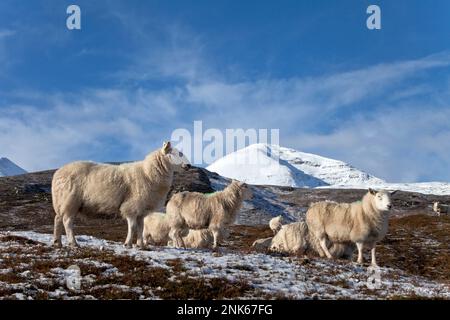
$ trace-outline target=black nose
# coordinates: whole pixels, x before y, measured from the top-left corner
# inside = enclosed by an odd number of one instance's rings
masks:
[[[392,207],[392,205],[388,205],[387,208],[390,210]]]
[[[190,164],[186,164],[185,167],[185,169],[190,169],[192,166]]]

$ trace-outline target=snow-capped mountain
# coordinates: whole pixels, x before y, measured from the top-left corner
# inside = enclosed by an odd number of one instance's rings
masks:
[[[0,158],[0,177],[5,176],[11,176],[23,174],[27,173],[25,170],[18,166],[10,160],[7,158],[2,158],[4,157]]]
[[[261,144],[254,144],[227,155],[206,168],[210,171],[215,172],[223,176],[240,180],[252,184],[273,185],[299,187],[313,187],[359,185],[375,185],[383,184],[384,181],[369,174],[359,170],[344,162],[327,158],[312,154],[302,152],[292,149],[281,147],[277,145]]]

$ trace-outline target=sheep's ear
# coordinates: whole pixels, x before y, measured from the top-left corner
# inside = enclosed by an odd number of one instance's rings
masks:
[[[164,154],[169,154],[172,150],[171,144],[170,141],[166,141],[168,142],[164,142],[162,149]]]
[[[368,191],[370,194],[375,195],[377,192],[373,189],[369,188]]]
[[[393,195],[399,191],[397,190],[395,190],[390,193],[392,195]]]

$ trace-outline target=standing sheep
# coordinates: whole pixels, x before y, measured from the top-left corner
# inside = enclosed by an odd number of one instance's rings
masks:
[[[390,195],[396,192],[377,191],[370,189],[361,201],[352,203],[340,203],[325,201],[312,204],[308,210],[306,216],[306,220],[308,228],[312,235],[318,239],[321,248],[328,258],[332,258],[327,246],[327,241],[334,243],[352,242],[356,244],[358,251],[358,263],[363,263],[363,250],[365,246],[371,248],[371,264],[376,267],[375,248],[376,243],[383,239],[387,232],[388,228],[388,213],[392,206]]]
[[[231,184],[222,191],[216,192],[210,195],[206,195],[196,192],[183,192],[173,195],[167,205],[166,211],[169,219],[171,230],[169,235],[176,247],[185,247],[181,235],[182,231],[188,229],[202,229],[207,228],[212,232],[213,238],[213,247],[216,248],[225,228],[233,223],[241,207],[243,201],[252,197],[252,193],[249,187],[244,183],[233,180]]]
[[[280,230],[283,224],[283,218],[280,214],[279,216],[275,217],[270,220],[269,225],[270,229],[273,231],[274,235]]]
[[[54,243],[57,247],[62,245],[61,238],[63,224],[70,246],[78,246],[72,229],[74,219],[79,213],[88,214],[95,212],[112,215],[119,214],[128,221],[128,233],[125,242],[125,247],[131,247],[135,236],[137,239],[137,245],[142,246],[143,223],[144,217],[149,211],[154,211],[163,206],[173,180],[173,173],[182,169],[188,169],[190,165],[188,161],[181,152],[171,146],[170,142],[165,142],[162,148],[151,153],[142,161],[120,165],[100,164],[92,162],[75,162],[66,165],[56,171],[52,181],[52,190],[53,206],[56,213],[54,224]]]

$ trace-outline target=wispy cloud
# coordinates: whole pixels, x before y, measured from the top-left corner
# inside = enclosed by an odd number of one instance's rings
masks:
[[[59,166],[66,162],[78,159],[89,159],[107,161],[141,158],[170,136],[172,130],[181,127],[190,128],[194,120],[203,120],[206,127],[220,128],[281,128],[281,144],[347,161],[365,170],[388,180],[414,181],[431,178],[450,181],[450,174],[447,169],[450,165],[449,153],[440,149],[449,150],[450,130],[448,123],[450,106],[449,87],[438,87],[429,83],[430,75],[436,70],[448,70],[450,63],[450,53],[446,52],[412,60],[379,64],[344,72],[336,72],[314,77],[275,78],[257,75],[249,78],[238,70],[225,71],[208,51],[207,43],[202,37],[185,26],[131,16],[127,10],[113,10],[107,13],[119,21],[136,49],[125,53],[127,63],[108,76],[115,80],[114,90],[100,86],[69,93],[60,91],[52,93],[26,90],[0,93],[0,152],[29,170],[36,170]],[[0,30],[0,60],[2,56],[2,43],[16,35],[12,30]],[[61,47],[69,36],[65,33],[52,42],[62,41]]]

